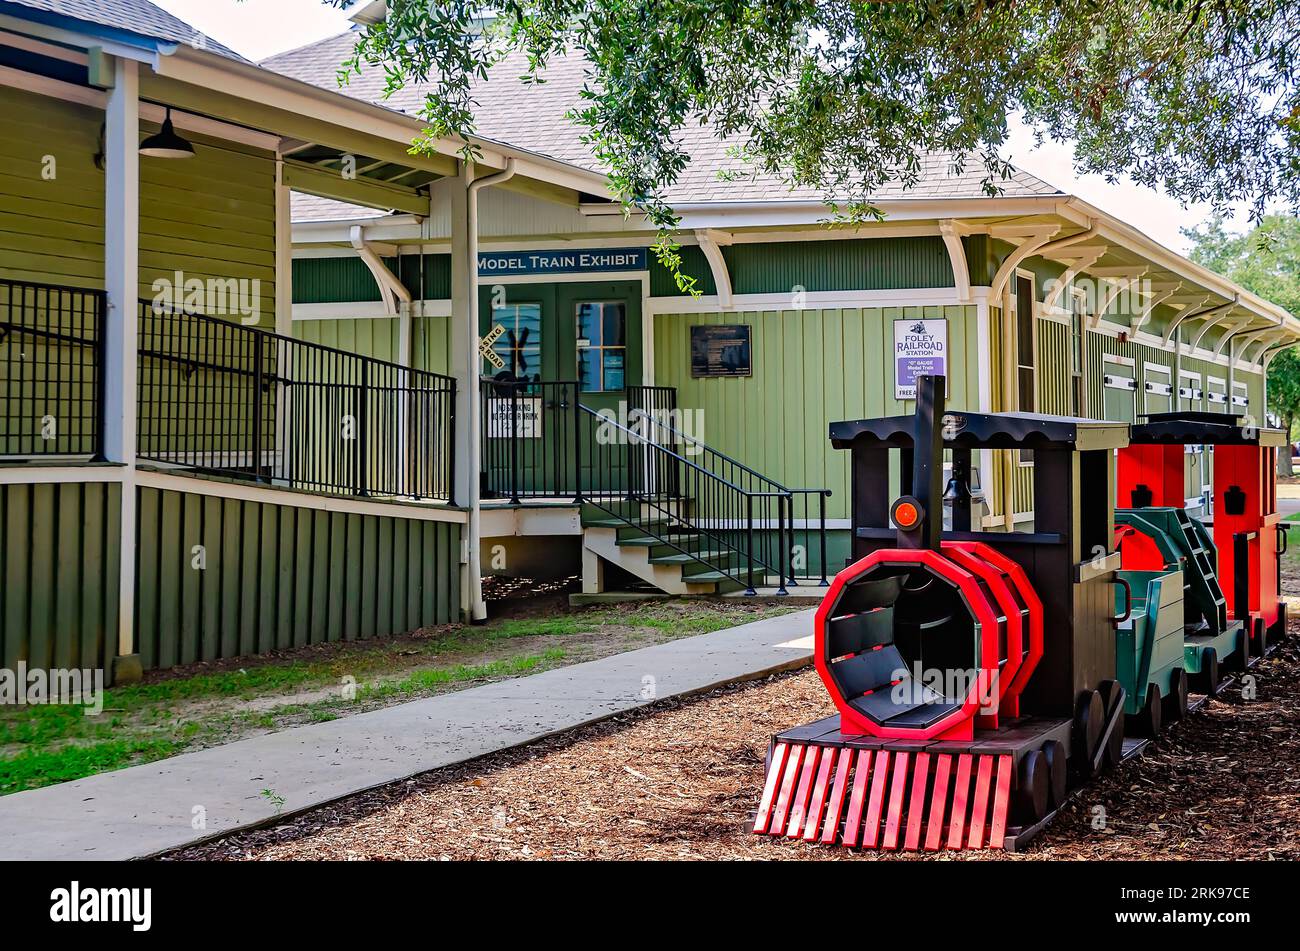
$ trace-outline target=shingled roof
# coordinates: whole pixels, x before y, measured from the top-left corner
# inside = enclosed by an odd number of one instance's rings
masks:
[[[0,0],[0,11],[8,12],[7,7],[22,7],[51,16],[76,20],[172,43],[182,43],[210,51],[229,58],[247,62],[243,57],[147,0]]]
[[[513,52],[492,68],[487,79],[474,86],[476,134],[595,171],[602,171],[588,146],[580,140],[580,130],[564,116],[577,103],[587,64],[579,55],[553,57],[544,74],[545,83],[524,85],[519,80],[528,67],[525,56]],[[716,201],[816,201],[823,197],[819,190],[791,187],[776,176],[756,175],[731,153],[731,145],[706,125],[694,125],[681,131],[681,140],[693,158],[665,197],[674,204]],[[353,31],[268,58],[259,64],[276,72],[370,102],[378,102],[411,115],[418,114],[425,97],[424,87],[411,86],[384,100],[384,72],[373,66],[341,88],[337,84],[338,68],[351,51],[358,35]],[[872,196],[877,200],[896,198],[983,198],[984,169],[978,161],[968,162],[961,172],[954,171],[948,154],[923,155],[918,183],[908,189],[900,182],[888,183]],[[1035,196],[1063,194],[1059,189],[1018,169],[998,186],[1004,196]]]

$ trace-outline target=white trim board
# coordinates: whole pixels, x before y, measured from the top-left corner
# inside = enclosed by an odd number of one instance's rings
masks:
[[[391,502],[362,500],[303,492],[285,488],[268,487],[208,478],[196,475],[167,473],[146,469],[137,469],[135,481],[138,486],[216,497],[289,506],[314,510],[464,524],[468,518],[468,512],[434,503],[424,504],[396,501]]]
[[[747,311],[809,311],[823,309],[929,306],[942,307],[970,307],[977,303],[974,287],[971,301],[963,302],[958,299],[956,288],[815,292],[803,292],[803,307],[794,307],[790,293],[734,295],[730,307],[722,307],[716,295],[650,297],[647,302],[648,312],[655,315],[687,315]]]
[[[75,483],[122,483],[128,470],[127,466],[96,464],[74,464],[68,465],[48,464],[37,464],[7,465],[0,462],[0,485],[24,485]]]
[[[295,321],[346,319],[372,319],[383,318],[398,319],[399,315],[388,313],[382,301],[362,301],[358,302],[320,303],[309,304],[301,303],[293,305],[292,314]],[[429,299],[421,302],[416,302],[412,308],[412,316],[450,318],[452,304],[449,299]]]
[[[5,66],[0,66],[0,85],[43,96],[90,107],[102,111],[106,109],[108,96],[105,91],[91,87],[84,87]],[[171,116],[177,129],[258,148],[274,153],[279,146],[281,139],[277,136],[174,109]],[[139,118],[160,125],[166,116],[166,108],[144,101],[139,102]]]

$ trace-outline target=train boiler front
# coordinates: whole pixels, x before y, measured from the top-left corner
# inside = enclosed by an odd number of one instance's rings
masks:
[[[775,736],[767,776],[753,828],[756,833],[852,847],[917,850],[999,848],[1022,841],[1067,795],[1069,785],[1118,758],[1123,732],[1123,692],[1114,681],[1114,554],[1085,559],[1088,541],[1109,538],[1112,482],[1102,464],[1125,439],[1125,426],[1028,416],[944,414],[943,377],[920,379],[915,415],[832,424],[833,445],[853,451],[854,562],[835,578],[814,619],[814,663],[838,714]],[[1034,533],[971,532],[970,493],[960,482],[969,469],[972,449],[1036,449],[1035,494],[1044,510]],[[898,450],[900,495],[889,495],[891,450]],[[953,504],[953,529],[945,538],[941,531],[944,499]],[[944,492],[942,453],[952,449],[954,475]]]

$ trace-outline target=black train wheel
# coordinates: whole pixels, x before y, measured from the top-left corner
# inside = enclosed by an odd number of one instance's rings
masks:
[[[1053,808],[1058,808],[1064,803],[1068,790],[1068,766],[1066,749],[1063,743],[1058,740],[1048,740],[1041,749],[1048,764],[1049,770],[1051,800],[1049,805]]]
[[[1200,654],[1200,669],[1196,680],[1198,691],[1208,696],[1216,696],[1221,676],[1219,661],[1217,652],[1213,647],[1202,647]]]
[[[1046,816],[1049,807],[1051,790],[1050,767],[1046,757],[1040,751],[1031,750],[1021,758],[1015,799],[1017,815],[1021,817],[1025,825],[1034,825]]]
[[[1092,765],[1099,747],[1105,720],[1105,711],[1103,699],[1098,691],[1090,690],[1081,693],[1076,706],[1076,714],[1074,726],[1074,743],[1076,768],[1082,778],[1089,778],[1093,772]]]
[[[1162,726],[1162,698],[1157,684],[1149,683],[1147,689],[1144,705],[1138,716],[1138,726],[1143,736],[1153,738],[1159,734]]]
[[[1251,639],[1247,630],[1243,628],[1237,635],[1237,647],[1232,656],[1231,669],[1242,673],[1247,670],[1251,659]]]
[[[1251,648],[1252,656],[1261,657],[1265,656],[1267,649],[1267,631],[1262,617],[1252,618],[1253,634]]]
[[[1164,715],[1171,723],[1179,721],[1185,717],[1188,709],[1188,679],[1184,668],[1176,671],[1171,691],[1164,699]]]

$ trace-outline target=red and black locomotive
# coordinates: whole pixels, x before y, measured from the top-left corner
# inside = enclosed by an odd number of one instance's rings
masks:
[[[1079,784],[1124,756],[1126,713],[1155,698],[1174,720],[1186,711],[1183,588],[1178,568],[1125,569],[1115,545],[1116,452],[1129,444],[1128,424],[1041,415],[944,412],[944,378],[922,377],[914,414],[831,424],[832,445],[852,453],[852,563],[835,578],[816,615],[814,662],[838,713],[774,736],[754,832],[851,847],[921,850],[1013,847],[1031,837]],[[983,449],[1032,453],[1033,531],[985,532],[971,526],[971,454]],[[942,531],[944,502],[952,506],[952,529]],[[944,450],[951,453],[951,479],[944,483]]]

